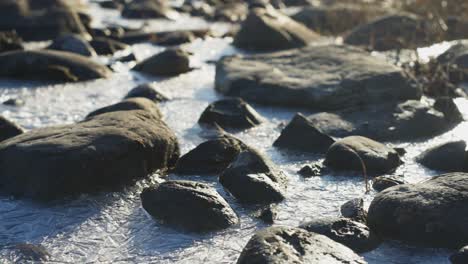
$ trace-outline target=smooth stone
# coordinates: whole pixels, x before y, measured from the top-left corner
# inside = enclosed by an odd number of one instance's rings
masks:
[[[241,152],[249,148],[240,140],[231,136],[224,135],[214,139],[204,142],[184,155],[179,159],[174,172],[181,175],[194,175],[198,174],[205,175],[217,175],[226,169],[235,159]]]
[[[148,83],[144,83],[146,84],[141,84],[129,91],[127,95],[126,94],[125,99],[131,98],[140,97],[146,98],[156,103],[167,101],[170,99],[165,95],[158,91],[155,85]]]
[[[399,154],[393,149],[388,147],[383,144],[368,138],[357,136],[350,136],[340,140],[331,145],[326,155],[324,164],[336,170],[363,171],[363,166],[365,166],[366,171],[371,174],[382,174],[392,171],[402,164]]]
[[[90,44],[95,50],[99,55],[111,55],[118,51],[126,49],[130,47],[126,44],[109,38],[101,37],[97,37],[92,40],[91,39]]]
[[[399,240],[411,244],[430,247],[444,247],[457,249],[468,244],[468,227],[467,223],[468,215],[468,173],[450,173],[437,176],[425,181],[414,184],[405,184],[389,188],[376,195],[369,208],[368,215],[368,226],[379,236],[386,239]]]
[[[269,228],[258,231],[248,242],[237,261],[237,264],[275,264],[290,263],[301,264],[316,263],[339,264],[362,264],[367,263],[359,256],[347,247],[330,239],[325,236],[310,232],[300,228],[282,227],[269,227]]]
[[[355,198],[343,204],[340,208],[340,212],[343,217],[351,219],[358,222],[365,223],[366,223],[367,219],[367,212],[364,208],[364,200],[361,198]]]
[[[138,19],[161,18],[174,18],[177,14],[169,5],[168,1],[164,0],[137,0],[126,4],[123,9],[121,14],[123,18]]]
[[[3,102],[3,105],[13,106],[20,107],[18,106],[22,106],[26,103],[21,99],[17,98],[12,98],[10,99],[9,99]]]
[[[209,105],[204,111],[201,115],[198,121],[199,124],[205,124],[212,125],[216,124],[225,129],[227,128],[240,129],[245,129],[254,127],[262,123],[263,117],[254,110],[250,105],[240,98],[231,98],[217,101]]]
[[[389,104],[393,102],[410,99],[420,99],[422,92],[421,87],[415,83],[414,79],[406,74],[401,68],[395,66],[360,49],[350,46],[329,45],[325,46],[315,46],[274,53],[245,56],[230,56],[222,58],[216,65],[215,89],[224,95],[243,98],[245,100],[268,105],[296,107],[303,107],[319,110],[339,110],[359,106]]]
[[[373,189],[379,192],[380,192],[391,187],[407,183],[403,178],[395,177],[384,176],[380,176],[375,178],[372,180],[372,185]]]
[[[70,82],[85,81],[107,77],[112,73],[109,69],[103,65],[97,63],[83,56],[67,52],[47,50],[30,50],[28,51],[14,51],[0,54],[0,76],[4,77],[15,78],[30,80],[41,80],[63,82]]]
[[[348,247],[359,254],[373,250],[379,246],[381,241],[373,234],[365,224],[345,218],[323,218],[319,219],[315,219],[300,226],[308,231],[327,236],[331,239]]]
[[[417,157],[416,156],[416,161],[421,164],[430,169],[451,172],[464,171],[468,167],[465,165],[466,157],[466,141],[453,141],[451,142],[443,143],[443,144],[432,147],[426,150]]]
[[[239,31],[234,38],[234,46],[245,49],[260,51],[267,51],[287,49],[302,47],[307,45],[311,42],[318,39],[320,36],[303,25],[297,22],[285,15],[273,9],[253,8],[242,24]]]
[[[167,181],[146,189],[141,193],[142,206],[152,216],[166,224],[196,232],[203,232],[224,229],[236,224],[238,224],[239,220],[236,214],[226,201],[222,198],[214,188],[206,184],[189,181]]]
[[[298,173],[300,175],[307,178],[311,177],[320,176],[322,173],[323,168],[321,165],[317,164],[314,164],[310,165],[306,165],[299,170]]]
[[[181,30],[167,31],[151,32],[147,32],[137,31],[127,32],[121,36],[116,38],[120,41],[129,44],[133,44],[145,42],[149,42],[156,45],[176,45],[175,43],[183,44],[193,36],[196,38],[204,38],[211,35],[211,29],[197,29],[195,30]]]
[[[24,133],[24,129],[15,123],[9,120],[2,116],[0,116],[0,141],[3,141],[12,138],[21,134]]]
[[[47,47],[47,49],[70,52],[78,54],[83,56],[92,57],[97,55],[93,47],[82,37],[78,35],[66,35],[58,38],[54,40],[52,44]]]
[[[146,98],[140,97],[131,98],[125,99],[115,104],[98,109],[90,113],[86,117],[86,119],[99,115],[106,113],[122,111],[137,110],[145,110],[153,115],[158,118],[162,118],[162,114],[156,104],[152,101]]]
[[[328,136],[315,126],[314,123],[309,120],[303,115],[301,113],[297,113],[286,127],[284,128],[279,137],[273,144],[276,147],[306,152],[319,153],[325,153],[328,149],[335,141],[332,137]]]
[[[139,63],[132,69],[149,75],[160,76],[174,76],[191,71],[189,53],[178,48],[176,49],[168,49],[160,53],[150,57]]]
[[[269,205],[265,208],[260,209],[260,211],[257,217],[259,219],[263,222],[272,225],[277,217],[277,210],[276,206],[270,205]]]
[[[250,149],[241,152],[221,174],[218,181],[238,200],[242,203],[249,204],[269,204],[279,202],[285,199],[284,190],[286,186],[286,179],[282,172],[266,157],[254,149]]]

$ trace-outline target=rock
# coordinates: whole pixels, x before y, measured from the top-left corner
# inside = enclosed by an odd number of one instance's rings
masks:
[[[23,45],[22,40],[16,33],[15,31],[0,31],[0,53],[9,51],[18,50],[22,50],[24,49]]]
[[[169,100],[169,98],[163,94],[158,91],[157,90],[154,84],[146,83],[137,86],[130,91],[128,93],[125,97],[125,99],[139,97],[143,97],[148,99],[156,103],[167,101]]]
[[[201,115],[198,121],[199,124],[205,124],[210,125],[217,124],[224,129],[229,128],[240,129],[244,129],[251,128],[258,125],[262,123],[263,117],[259,114],[248,104],[243,100],[239,98],[231,98],[217,101],[209,105],[204,111]]]
[[[238,155],[243,151],[248,149],[249,147],[239,140],[231,136],[225,135],[212,140],[206,141],[184,155],[180,158],[175,169],[175,173],[183,175],[206,174],[211,174],[215,175],[220,173],[225,170]]]
[[[58,51],[46,50],[30,50],[28,51],[14,51],[0,54],[0,76],[4,77],[15,78],[30,80],[41,80],[63,82],[69,82],[84,81],[101,78],[105,78],[111,74],[110,70],[106,67],[95,62],[83,56],[71,53]]]
[[[341,215],[346,218],[348,218],[358,222],[365,223],[366,223],[367,219],[367,212],[364,208],[364,200],[361,198],[355,198],[343,204],[340,208]]]
[[[239,31],[235,37],[233,44],[237,47],[250,50],[265,51],[288,49],[296,48],[305,46],[312,41],[318,39],[319,37],[316,33],[308,29],[308,28],[273,9],[254,8],[250,12],[245,21],[243,22]]]
[[[98,2],[99,6],[103,8],[110,9],[115,9],[119,10],[123,8],[123,6],[122,4],[112,0],[105,0],[107,1]]]
[[[275,206],[271,205],[270,205],[265,208],[261,209],[257,218],[263,221],[264,223],[269,224],[273,224],[277,216],[277,210]]]
[[[49,261],[51,257],[52,256],[48,253],[46,248],[40,245],[27,244],[23,243],[25,244],[18,244],[14,246],[13,250],[17,256],[16,263],[43,263],[43,261]]]
[[[466,246],[462,248],[457,252],[450,256],[450,260],[452,264],[464,264],[468,263],[468,246]]]
[[[144,209],[151,215],[166,224],[197,232],[217,230],[226,228],[239,222],[237,215],[225,200],[219,195],[215,189],[206,184],[187,181],[166,181],[154,187],[145,189],[141,195],[142,204]]]
[[[93,48],[85,39],[80,36],[76,35],[65,35],[55,39],[53,43],[49,45],[47,49],[57,50],[61,51],[65,51],[78,54],[84,56],[92,57],[97,55],[95,50]]]
[[[311,109],[319,109],[334,110],[367,105],[376,105],[409,99],[419,99],[421,95],[421,88],[414,83],[414,79],[406,74],[403,70],[379,58],[371,56],[366,52],[350,46],[326,45],[328,46],[316,46],[275,53],[246,56],[237,56],[225,57],[218,62],[216,68],[215,89],[223,95],[240,97],[248,101],[270,105],[281,106],[304,107]]]
[[[352,135],[360,135],[377,140],[384,141],[399,140],[411,140],[434,136],[448,131],[460,123],[462,119],[459,119],[460,112],[454,104],[451,98],[448,103],[444,98],[443,100],[448,107],[440,107],[425,100],[421,101],[409,100],[395,105],[391,104],[365,107],[360,109],[349,109],[332,112],[319,113],[308,116],[308,120],[324,133],[334,137],[344,137]]]
[[[385,11],[377,7],[371,7],[367,5],[353,4],[335,4],[337,5],[325,6],[310,6],[300,9],[301,10],[290,17],[295,20],[304,24],[310,29],[323,35],[337,35],[348,31],[358,26],[366,23],[379,16],[384,15]]]
[[[3,27],[4,23],[12,22],[14,21],[9,21],[7,20],[16,19],[26,16],[29,14],[29,4],[27,0],[4,0],[0,1],[0,23]]]
[[[282,227],[272,227],[259,231],[251,238],[243,250],[236,264],[248,264],[252,263],[265,264],[295,263],[299,264],[306,263],[351,264],[361,264],[366,263],[362,258],[357,255],[350,249],[324,236],[298,228]]]
[[[163,52],[150,57],[136,65],[133,70],[147,74],[151,75],[160,76],[174,76],[191,71],[190,64],[189,53],[184,51],[180,49],[168,49]]]
[[[401,178],[397,177],[382,176],[381,176],[374,178],[372,181],[372,185],[373,189],[379,192],[380,192],[391,187],[407,183]]]
[[[215,11],[212,18],[216,21],[236,22],[240,22],[245,20],[249,11],[247,5],[241,1],[235,2],[237,1],[219,1],[215,7]],[[210,17],[207,18],[210,19]]]
[[[75,124],[35,129],[0,143],[0,193],[21,197],[27,197],[37,200],[51,200],[71,195],[111,190],[117,190],[151,174],[157,170],[165,170],[174,166],[179,156],[179,149],[176,137],[163,121],[149,111],[145,110],[130,110],[113,112],[97,115]],[[28,160],[28,165],[24,167],[24,160]]]
[[[410,49],[429,45],[437,41],[437,37],[441,37],[442,32],[438,31],[438,26],[432,24],[428,21],[416,15],[400,13],[383,17],[366,24],[357,27],[344,38],[344,43],[352,45],[364,46],[374,50],[382,51],[398,49]]]
[[[0,141],[3,141],[21,134],[24,133],[24,129],[18,125],[2,116],[0,116]]]
[[[118,51],[126,49],[130,47],[126,44],[118,41],[103,37],[97,37],[90,41],[90,45],[96,50],[97,54],[102,55],[111,55]]]
[[[311,165],[306,165],[299,170],[298,173],[299,174],[304,177],[308,178],[309,177],[320,176],[322,173],[323,168],[321,165],[317,164],[313,164]]]
[[[190,31],[186,31],[181,30],[177,31],[169,32],[166,34],[159,34],[159,37],[154,40],[151,40],[152,43],[156,45],[169,46],[174,46],[192,42],[192,41],[196,39],[196,37],[194,33]]]
[[[446,67],[449,71],[451,81],[457,82],[461,82],[468,81],[468,40],[462,40],[456,44],[451,47],[445,52],[438,57],[436,61],[452,68]]]
[[[268,204],[282,201],[285,197],[284,192],[286,180],[280,170],[267,158],[255,150],[251,149],[241,152],[229,166],[223,171],[219,177],[220,183],[235,197],[242,203],[251,204]]]
[[[26,103],[21,99],[16,98],[12,98],[10,99],[9,99],[3,102],[3,105],[13,106],[20,107],[18,106],[22,106]]]
[[[157,118],[162,118],[162,114],[160,113],[159,109],[156,104],[148,99],[141,97],[137,97],[133,98],[129,98],[115,104],[98,109],[88,114],[86,118],[87,119],[94,116],[100,115],[106,113],[122,111],[137,110],[144,110],[151,114]]]
[[[135,19],[162,18],[173,18],[176,16],[176,12],[171,8],[167,1],[163,0],[136,0],[138,1],[133,1],[125,5],[122,11],[122,16],[126,18]]]
[[[277,147],[307,152],[320,153],[325,153],[328,149],[335,141],[333,138],[323,133],[315,126],[313,122],[309,121],[304,115],[297,113],[287,126],[284,128],[279,137],[274,143],[273,145]]]
[[[358,253],[362,253],[370,251],[376,248],[380,245],[380,241],[369,229],[365,224],[344,218],[324,218],[311,221],[301,226],[301,227],[308,231],[327,236],[331,239],[348,247]]]
[[[143,32],[139,31],[127,32],[118,38],[118,40],[128,44],[132,44],[144,42],[150,42],[156,45],[177,45],[185,43],[190,42],[195,38],[204,38],[212,34],[211,33],[210,29],[198,29],[196,30],[178,30],[170,31],[148,32]]]
[[[436,170],[452,172],[461,171],[465,170],[466,150],[466,141],[454,141],[452,142],[448,142],[428,149],[422,153],[416,158],[417,162],[431,169]]]
[[[359,136],[351,136],[340,140],[331,145],[326,155],[324,164],[334,169],[342,170],[363,171],[363,166],[365,166],[367,172],[371,174],[381,174],[389,172],[401,165],[402,163],[398,154],[395,150],[371,139]]]
[[[448,29],[447,31],[446,38],[447,40],[451,40],[468,39],[468,19],[461,17],[456,17],[452,16],[447,18],[445,23],[446,23]]]
[[[368,224],[372,231],[383,238],[403,241],[407,243],[430,247],[436,247],[459,248],[468,244],[468,228],[467,224],[468,214],[468,174],[462,173],[451,173],[434,177],[424,182],[413,184],[405,184],[389,188],[376,195],[370,206],[368,214]]]

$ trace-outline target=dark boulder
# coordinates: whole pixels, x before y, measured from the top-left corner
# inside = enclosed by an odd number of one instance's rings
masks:
[[[19,107],[19,106],[23,106],[25,104],[24,100],[17,98],[11,98],[3,102],[3,105]]]
[[[150,57],[139,63],[133,68],[133,70],[147,74],[157,76],[174,76],[191,71],[189,53],[178,48],[176,49],[168,49],[160,53]]]
[[[217,101],[209,105],[204,111],[201,115],[198,121],[199,124],[203,124],[212,125],[216,124],[225,129],[229,128],[238,129],[244,129],[253,127],[258,125],[262,123],[263,118],[247,103],[243,100],[239,98],[231,98]]]
[[[194,33],[190,31],[182,30],[177,31],[167,32],[167,34],[157,34],[160,36],[151,41],[152,43],[156,45],[167,46],[172,46],[179,45],[192,42],[192,41],[196,39],[196,37]]]
[[[318,176],[322,175],[322,173],[324,168],[323,168],[322,164],[314,163],[316,164],[307,165],[303,166],[298,172],[298,174],[306,178]]]
[[[261,208],[259,211],[257,216],[256,217],[262,221],[267,224],[273,224],[277,216],[277,210],[276,206],[272,205],[269,205],[264,208]]]
[[[225,57],[218,62],[216,68],[215,89],[222,94],[229,96],[240,97],[245,100],[263,104],[279,106],[306,107],[310,109],[336,110],[369,105],[380,105],[408,99],[419,99],[422,92],[421,88],[415,83],[413,78],[409,76],[400,68],[355,47],[334,45],[315,46],[274,53],[245,56],[233,56]]]
[[[139,85],[128,92],[128,93],[125,97],[125,99],[131,98],[140,97],[146,98],[156,103],[167,101],[169,100],[169,98],[163,94],[158,91],[157,90],[154,84],[147,83]]]
[[[157,118],[162,118],[162,114],[160,113],[159,109],[156,104],[148,99],[140,97],[136,97],[134,98],[129,98],[115,104],[98,109],[88,114],[86,118],[87,119],[91,117],[106,113],[121,111],[138,110],[144,110],[151,114]]]
[[[363,171],[363,165],[367,172],[373,174],[381,174],[389,172],[393,170],[402,164],[399,154],[393,149],[388,147],[383,144],[365,137],[357,136],[351,136],[340,140],[331,145],[326,155],[324,163],[328,166],[334,169],[340,170]]]
[[[468,263],[468,246],[465,246],[455,253],[450,256],[450,260],[452,264],[464,264]]]
[[[21,134],[25,132],[23,128],[2,116],[0,116],[0,141],[3,141]]]
[[[314,123],[307,119],[304,115],[297,113],[287,126],[284,128],[279,137],[274,143],[273,145],[277,147],[307,152],[322,153],[326,152],[328,149],[335,141],[333,138],[323,133],[316,127],[315,127]]]
[[[234,38],[233,44],[237,47],[251,50],[266,51],[288,49],[302,47],[308,45],[310,42],[319,38],[318,34],[310,30],[306,27],[283,14],[273,9],[253,8],[250,12],[245,21],[243,22],[239,31]]]
[[[389,188],[376,195],[369,208],[368,217],[368,224],[372,231],[383,238],[403,241],[412,244],[433,247],[459,248],[468,244],[468,228],[466,224],[468,220],[468,174],[462,173],[451,173],[434,177],[424,182],[413,184],[405,184]]]
[[[17,35],[15,31],[0,31],[0,53],[9,51],[18,50],[22,50],[24,49],[22,39]]]
[[[422,153],[416,158],[417,162],[431,169],[450,172],[463,171],[466,167],[465,163],[466,157],[466,141],[454,141],[452,142],[448,142],[428,149]]]
[[[78,35],[66,35],[58,38],[54,40],[52,44],[46,48],[49,49],[69,52],[78,54],[84,56],[92,57],[97,55],[96,52],[90,44],[82,37]]]
[[[131,110],[106,113],[95,116],[75,124],[35,129],[0,143],[0,192],[4,194],[32,198],[36,200],[49,200],[77,194],[111,190],[117,190],[151,174],[157,170],[165,170],[174,166],[179,156],[179,150],[176,137],[164,122],[147,110]],[[23,165],[25,160],[29,161],[27,166]]]
[[[97,37],[92,40],[91,39],[90,44],[97,53],[97,54],[102,55],[111,55],[118,51],[126,49],[130,47],[127,44],[111,39],[103,37]]]
[[[362,264],[367,263],[350,249],[345,246],[330,239],[325,236],[310,232],[300,228],[280,227],[271,227],[266,229],[259,231],[251,238],[243,250],[236,264],[270,264],[293,263],[297,264],[316,263],[339,264]]]
[[[451,81],[456,82],[464,82],[468,81],[468,40],[462,40],[455,44],[437,58],[438,62],[446,66],[449,71]]]
[[[399,177],[391,176],[378,176],[380,177],[375,177],[372,181],[372,185],[373,189],[379,192],[380,192],[391,187],[403,184],[407,183],[405,182],[403,178]]]
[[[282,201],[285,197],[284,192],[286,180],[282,172],[267,158],[255,150],[250,149],[240,153],[230,165],[221,174],[219,178],[220,183],[235,197],[242,203],[261,204],[268,204]]]
[[[345,218],[323,218],[314,220],[300,226],[308,231],[327,236],[331,239],[348,247],[358,253],[368,252],[378,247],[381,241],[373,234],[365,224]]]
[[[215,175],[220,173],[225,170],[238,155],[243,151],[249,149],[244,143],[237,139],[228,135],[224,135],[212,140],[207,141],[201,144],[181,157],[178,161],[175,171],[178,174],[186,175],[201,174],[211,174]]]
[[[161,18],[173,18],[177,13],[170,7],[169,3],[165,0],[137,0],[126,4],[122,11],[122,16],[126,18],[135,19]]]
[[[195,38],[204,38],[212,34],[211,33],[210,29],[198,29],[194,30],[178,30],[166,31],[150,32],[134,31],[126,32],[121,36],[115,37],[120,41],[128,44],[132,44],[144,42],[149,42],[156,45],[167,45],[167,46],[183,44],[193,40]]]
[[[58,51],[47,50],[37,51],[31,50],[29,51],[14,51],[0,54],[0,76],[4,77],[15,78],[30,80],[41,80],[63,82],[69,82],[84,81],[101,78],[109,76],[111,72],[108,68],[93,61],[83,56],[71,53]]]
[[[367,47],[373,50],[383,51],[397,49],[409,49],[429,45],[443,37],[442,31],[440,30],[438,26],[416,15],[410,14],[396,14],[379,18],[369,23],[357,27],[344,38],[344,43],[354,45]]]
[[[156,185],[158,186],[145,189],[141,194],[142,206],[152,216],[166,224],[196,232],[202,232],[223,229],[236,224],[240,221],[236,214],[226,201],[219,195],[215,189],[206,184],[188,181],[167,181]]]
[[[340,208],[341,215],[346,218],[348,218],[358,222],[365,223],[366,223],[367,219],[367,212],[364,208],[364,200],[361,198],[355,198],[343,204]]]

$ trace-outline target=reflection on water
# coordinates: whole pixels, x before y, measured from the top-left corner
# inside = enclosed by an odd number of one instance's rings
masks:
[[[227,195],[214,177],[192,177],[213,185],[230,203],[240,216],[241,224],[220,232],[202,235],[189,234],[162,226],[149,217],[140,205],[139,192],[149,182],[142,182],[123,193],[102,194],[95,196],[83,196],[78,199],[47,205],[39,205],[26,201],[18,201],[5,197],[0,198],[0,245],[0,255],[13,261],[9,248],[13,245],[26,242],[41,244],[47,248],[56,261],[62,262],[143,263],[231,263],[235,261],[243,247],[256,229],[264,226],[251,215],[249,209],[243,208]],[[57,85],[46,85],[30,82],[0,81],[0,101],[18,97],[27,102],[25,106],[18,108],[0,105],[0,113],[29,129],[58,124],[70,123],[80,120],[89,112],[97,108],[117,102],[136,84],[149,81],[156,81],[160,91],[174,99],[160,105],[166,121],[178,136],[183,154],[203,141],[198,135],[201,130],[197,124],[197,119],[207,105],[220,97],[213,88],[215,66],[206,62],[236,51],[229,45],[230,39],[212,39],[198,40],[184,47],[194,53],[193,62],[198,69],[175,78],[165,80],[151,79],[127,71],[133,65],[121,64],[116,65],[117,73],[110,79],[77,84]],[[285,171],[289,178],[287,199],[279,205],[278,225],[295,226],[302,222],[316,217],[338,215],[340,205],[350,199],[364,196],[364,185],[361,178],[338,175],[304,179],[295,173],[306,163],[319,160],[323,157],[276,151],[271,145],[280,133],[280,125],[289,120],[297,111],[253,105],[257,110],[269,120],[260,126],[236,135],[247,143],[264,151]],[[410,248],[396,243],[386,243],[378,249],[364,255],[368,263],[448,263],[447,257],[449,252],[443,250]],[[413,158],[425,148],[449,140],[468,139],[468,123],[463,123],[449,132],[439,137],[421,142],[396,144],[406,148],[405,164],[396,172],[405,176],[407,181],[416,182],[427,179],[438,173],[424,168],[414,162]],[[156,30],[182,28],[189,24],[194,27],[207,26],[206,22],[196,19],[182,17],[174,23],[150,22],[149,27]],[[148,44],[136,44],[132,48],[139,58],[147,57],[162,49]],[[97,16],[105,23],[123,22],[138,27],[142,23],[122,21],[111,11],[96,11]],[[424,60],[447,49],[450,44],[442,43],[432,47],[418,50],[420,58]],[[457,102],[463,113],[468,113],[468,101],[459,98]],[[376,193],[371,193],[365,197],[368,204]],[[226,25],[216,25],[217,30],[226,30]],[[159,180],[155,174],[152,180]],[[178,178],[174,174],[169,178]]]

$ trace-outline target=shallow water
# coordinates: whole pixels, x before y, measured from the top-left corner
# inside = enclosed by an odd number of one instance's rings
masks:
[[[142,209],[138,192],[153,181],[161,181],[156,174],[150,179],[139,183],[123,193],[105,193],[98,195],[84,195],[76,199],[40,205],[27,201],[20,201],[5,197],[0,198],[0,256],[12,262],[17,258],[9,248],[18,243],[40,244],[47,248],[56,263],[233,263],[248,240],[257,229],[265,226],[251,215],[252,211],[241,206],[224,192],[215,177],[187,177],[212,184],[228,200],[240,217],[240,225],[218,232],[201,235],[187,233],[160,225]],[[166,121],[175,132],[181,145],[181,151],[185,153],[203,141],[197,121],[200,114],[209,103],[222,97],[213,90],[215,65],[206,62],[237,52],[230,44],[230,39],[208,38],[183,46],[193,53],[193,65],[197,70],[169,79],[151,79],[129,71],[132,64],[119,64],[114,67],[118,71],[109,79],[76,84],[50,85],[41,83],[0,80],[0,102],[10,98],[21,98],[27,103],[20,108],[0,105],[0,113],[28,129],[79,121],[92,110],[117,102],[136,84],[152,81],[156,83],[160,91],[173,99],[160,105]],[[295,172],[306,163],[319,160],[324,157],[279,151],[271,146],[281,131],[280,126],[291,119],[298,109],[291,110],[253,105],[267,119],[261,126],[234,134],[248,144],[260,149],[282,168],[289,178],[287,199],[278,206],[278,225],[296,226],[300,223],[317,217],[339,215],[339,206],[351,198],[364,197],[368,204],[376,193],[364,194],[364,184],[361,178],[337,174],[307,179],[301,177]],[[363,255],[369,263],[448,263],[449,250],[419,249],[392,242],[385,243],[376,250]],[[419,142],[395,144],[406,148],[405,164],[398,169],[397,174],[402,174],[410,183],[427,179],[438,173],[424,168],[414,162],[413,158],[427,147],[450,140],[468,139],[468,121],[434,139]],[[204,27],[210,25],[201,20],[181,16],[176,22],[151,21],[148,27],[155,30]],[[92,10],[98,25],[120,22],[137,27],[142,23],[121,20],[114,11],[103,11],[93,6]],[[141,60],[163,49],[149,44],[137,44],[131,48]],[[420,55],[423,59],[444,51],[449,45],[444,43],[427,49],[419,49]],[[468,107],[468,100],[458,98],[457,103],[466,114]],[[212,25],[216,31],[228,30],[225,24]],[[177,178],[176,174],[168,178]]]

